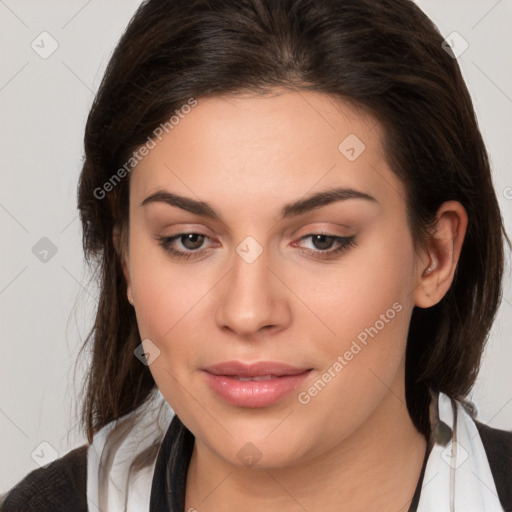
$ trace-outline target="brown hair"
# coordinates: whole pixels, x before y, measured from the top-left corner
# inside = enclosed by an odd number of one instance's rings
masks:
[[[488,158],[468,92],[455,59],[442,48],[443,38],[425,14],[410,0],[193,0],[148,0],[139,7],[113,53],[88,118],[85,134],[85,158],[78,188],[78,206],[83,227],[83,246],[88,263],[94,261],[101,288],[95,322],[83,348],[92,344],[92,359],[81,418],[90,442],[98,429],[144,404],[155,385],[149,369],[134,356],[134,349],[141,343],[134,311],[127,299],[119,246],[114,245],[113,234],[116,225],[126,240],[130,176],[116,181],[107,194],[105,185],[155,129],[191,98],[247,92],[262,93],[276,87],[324,92],[368,111],[383,125],[388,163],[406,187],[409,224],[416,246],[425,242],[439,206],[446,200],[458,200],[466,210],[470,221],[452,287],[438,304],[428,309],[413,309],[406,354],[406,393],[409,412],[419,431],[427,434],[429,389],[463,399],[475,382],[483,348],[500,302],[504,254],[503,240],[507,239],[492,182]]]

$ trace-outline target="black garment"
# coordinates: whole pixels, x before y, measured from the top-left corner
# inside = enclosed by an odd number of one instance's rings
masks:
[[[64,456],[56,460],[47,466],[33,470],[10,491],[0,506],[1,512],[87,512],[86,493],[87,465],[87,453],[88,445],[86,444],[71,451]]]
[[[87,458],[87,444],[77,448],[45,467],[32,471],[9,492],[0,508],[0,512],[87,512],[86,496]],[[182,424],[178,418],[174,417],[164,438],[158,454],[152,483],[150,503],[150,512],[184,512],[184,504],[186,477],[195,438]],[[506,512],[512,512],[512,432],[495,429],[475,421],[484,446],[501,503]],[[425,459],[416,491],[410,511],[416,510],[420,496],[421,484],[425,468]]]
[[[423,483],[424,475],[427,463],[432,447],[427,443],[423,462],[418,481],[412,501],[409,508],[408,512],[416,512],[418,507],[420,498],[421,490]]]
[[[512,431],[506,431],[495,429],[476,420],[477,427],[484,446],[500,501],[505,511],[512,512]]]

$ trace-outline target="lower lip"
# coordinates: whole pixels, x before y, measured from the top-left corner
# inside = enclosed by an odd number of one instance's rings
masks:
[[[242,381],[238,379],[222,375],[215,375],[208,372],[204,372],[211,389],[225,401],[232,405],[249,408],[265,407],[275,403],[299,387],[312,371],[308,370],[300,374],[277,377],[269,380],[259,381]]]

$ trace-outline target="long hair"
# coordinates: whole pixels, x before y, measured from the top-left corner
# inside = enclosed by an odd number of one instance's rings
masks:
[[[134,152],[154,136],[154,130],[194,98],[244,92],[263,93],[276,87],[324,92],[368,112],[383,126],[385,155],[392,170],[405,184],[408,221],[416,248],[425,244],[439,206],[446,200],[458,200],[470,218],[453,285],[439,303],[427,309],[414,308],[408,335],[406,359],[406,398],[411,417],[419,431],[427,433],[429,390],[462,399],[475,383],[483,348],[500,302],[506,235],[493,186],[488,158],[469,95],[455,57],[443,49],[443,38],[429,18],[410,0],[165,0],[142,2],[113,53],[89,115],[84,137],[85,157],[78,188],[78,204],[83,230],[83,246],[88,263],[93,264],[99,281],[100,295],[94,324],[83,347],[92,345],[92,360],[85,390],[82,419],[89,441],[100,428],[143,405],[156,385],[148,368],[134,356],[134,349],[141,343],[134,311],[126,297],[126,285],[121,266],[121,250],[127,235],[130,167]],[[120,229],[121,245],[114,244],[113,233]]]

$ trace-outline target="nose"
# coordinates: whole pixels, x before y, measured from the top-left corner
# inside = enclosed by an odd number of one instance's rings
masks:
[[[291,320],[291,313],[285,287],[276,277],[274,271],[270,270],[268,252],[265,250],[253,261],[246,259],[235,252],[233,267],[224,280],[221,289],[216,315],[216,322],[220,329],[232,331],[241,337],[250,337],[262,331],[278,331],[288,326]]]

